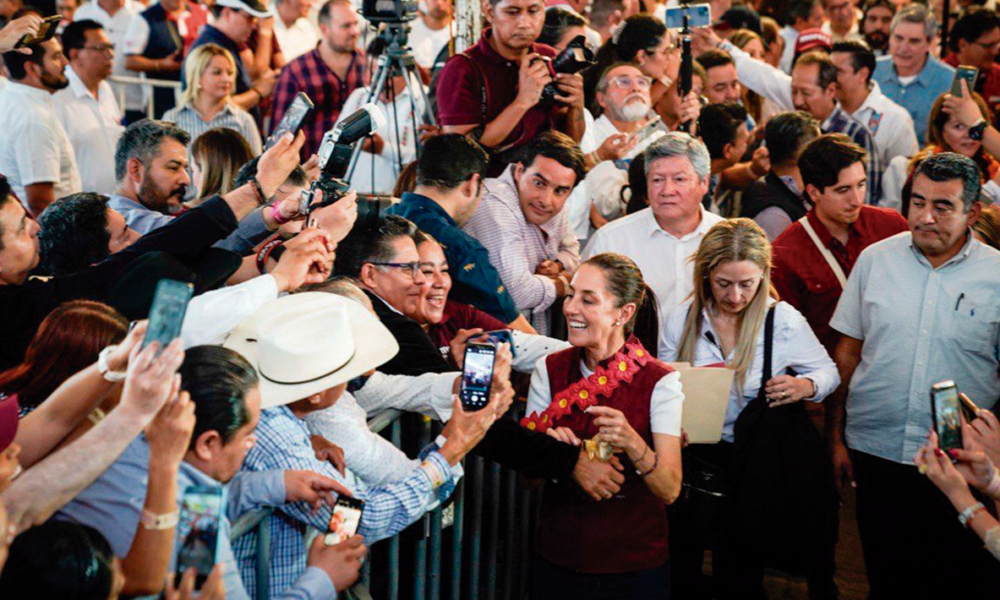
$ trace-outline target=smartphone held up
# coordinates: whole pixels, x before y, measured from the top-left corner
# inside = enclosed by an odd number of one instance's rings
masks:
[[[492,343],[468,343],[464,355],[463,372],[460,389],[460,398],[464,411],[477,411],[486,407],[489,402],[497,347]]]
[[[178,586],[183,573],[192,568],[196,570],[195,588],[200,589],[211,572],[216,562],[221,516],[224,509],[222,487],[190,486],[185,491],[180,508],[178,526],[178,538],[180,542],[180,550],[177,557],[176,580]]]
[[[962,408],[957,387],[954,381],[948,380],[931,385],[931,414],[934,430],[938,437],[938,447],[945,452],[954,449],[959,449],[963,448],[961,421]]]

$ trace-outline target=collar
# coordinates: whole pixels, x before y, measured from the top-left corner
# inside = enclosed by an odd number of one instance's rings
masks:
[[[881,104],[884,96],[877,81],[872,79],[869,90],[869,93],[865,100],[855,113],[856,114],[866,109],[870,109],[876,112],[880,112],[877,104]]]
[[[949,265],[963,261],[968,257],[971,252],[975,239],[973,235],[973,231],[970,227],[967,231],[967,239],[962,248],[956,255],[938,267],[931,270],[937,270],[945,267]],[[928,266],[931,266],[928,260],[921,250],[914,245],[911,233],[909,240],[909,247],[919,262]]]
[[[702,236],[709,230],[714,223],[709,223],[705,216],[705,210],[699,203],[699,208],[700,222],[694,231],[678,239],[672,234],[661,228],[651,208],[643,209],[648,211],[646,219],[647,223],[647,237],[652,237],[659,234],[665,235],[671,238],[681,242]]]
[[[924,66],[910,85],[918,83],[926,87],[928,84],[928,78],[931,76],[929,72],[932,68],[932,63],[937,60],[928,53]],[[892,70],[897,80],[901,77],[898,73],[894,60],[892,63]]]
[[[828,248],[832,248],[833,241],[840,242],[836,240],[817,216],[815,206],[807,212],[806,216],[807,220],[813,228],[823,245]],[[854,225],[856,224],[851,224],[848,229],[848,233],[849,237],[856,232]],[[859,215],[859,222],[861,218]]]
[[[370,296],[377,299],[381,302],[390,310],[398,315],[405,316],[398,310],[385,300],[375,293],[370,290],[366,290]]]
[[[489,42],[489,38],[492,33],[492,28],[485,28],[482,33],[481,38],[477,45],[485,60],[490,63],[501,66],[509,64],[514,64],[517,62],[501,56],[492,46]],[[533,43],[529,52],[537,52],[541,44]]]
[[[210,38],[215,42],[236,53],[235,58],[238,64],[240,63],[239,56],[239,45],[227,35],[220,30],[216,28],[210,23],[206,23],[202,28],[201,35]]]
[[[821,125],[821,130],[824,132],[829,132],[833,124],[838,120],[843,120],[847,116],[838,102],[834,109],[825,121]]]
[[[193,113],[201,122],[211,123],[221,116],[233,113],[233,107],[231,102],[227,101],[227,102],[223,109],[216,114],[212,119],[206,122],[198,111],[194,108],[192,104],[188,103],[183,104],[179,108],[179,113],[189,112]]]
[[[454,227],[458,227],[457,223],[449,213],[439,204],[433,199],[423,195],[412,192],[405,192],[401,198],[401,204],[405,204],[417,208],[421,208],[445,220],[447,224]]]
[[[223,484],[198,469],[186,461],[181,460],[179,471],[179,476],[185,477],[195,485],[213,488],[224,488]],[[147,446],[148,453],[148,442],[145,442]]]
[[[83,82],[81,78],[76,74],[75,70],[71,65],[67,65],[64,72],[69,82],[69,88],[75,98],[80,99],[87,97],[97,100],[97,97],[93,95]]]
[[[113,208],[114,208],[120,212],[123,210],[153,212],[142,204],[129,198],[116,194],[111,194],[109,197],[110,202],[114,204]]]

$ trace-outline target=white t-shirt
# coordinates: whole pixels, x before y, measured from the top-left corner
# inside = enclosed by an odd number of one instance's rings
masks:
[[[434,62],[440,52],[448,43],[454,30],[454,22],[439,30],[430,29],[424,22],[422,18],[419,16],[411,22],[411,31],[409,35],[409,43],[413,53],[415,61],[422,67],[429,69],[433,67]]]
[[[121,125],[122,115],[110,84],[103,80],[99,85],[96,99],[84,85],[71,66],[67,66],[65,72],[70,83],[68,87],[61,90],[54,95],[56,112],[73,148],[81,179],[82,190],[109,195],[116,191],[115,166],[115,152],[117,143],[125,128]]]
[[[290,26],[286,26],[283,20],[276,15],[274,25],[274,31],[285,58],[288,62],[315,49],[320,40],[317,28],[305,17],[300,18]]]
[[[103,9],[96,0],[91,0],[79,8],[74,15],[74,21],[93,20],[99,23],[104,27],[109,39],[115,46],[115,57],[113,61],[112,74],[116,76],[139,77],[139,73],[125,68],[126,53],[124,46],[125,37],[133,18],[138,16],[146,7],[134,0],[126,0],[123,6],[112,16]],[[142,92],[140,86],[133,84],[111,84],[116,94],[124,94],[126,109],[142,110]]]
[[[81,191],[81,182],[76,163],[73,148],[66,133],[57,116],[52,94],[47,91],[12,81],[0,94],[0,173],[6,176],[14,192],[23,201],[28,201],[24,186],[40,183],[53,183],[56,200]]]
[[[650,399],[650,429],[652,433],[680,436],[682,408],[684,398],[679,372],[672,372],[659,380],[653,389]],[[552,398],[545,356],[537,362],[531,380],[527,405],[527,414],[541,413],[551,404]],[[589,377],[592,373],[581,360],[580,366],[583,377]]]

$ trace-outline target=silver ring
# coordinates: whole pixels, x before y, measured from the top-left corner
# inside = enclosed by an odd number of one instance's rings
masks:
[[[604,492],[604,497],[607,499],[613,498],[611,497],[614,495],[607,491]]]
[[[781,392],[781,399],[785,399],[786,398],[786,394],[785,392]]]

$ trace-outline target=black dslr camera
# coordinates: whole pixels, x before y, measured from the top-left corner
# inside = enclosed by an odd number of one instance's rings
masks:
[[[573,39],[564,50],[548,63],[554,80],[556,74],[577,74],[595,63],[593,51],[586,45],[586,36],[580,35]],[[557,82],[553,81],[546,85],[542,92],[540,103],[551,103],[559,92]]]
[[[320,177],[311,185],[309,190],[303,191],[300,201],[300,213],[307,215],[318,209],[335,203],[350,192],[349,184],[343,180],[350,162],[354,145],[361,139],[378,131],[386,122],[385,116],[377,105],[370,103],[356,111],[325,134],[318,155],[321,172]],[[352,231],[369,231],[378,224],[382,211],[392,205],[392,198],[380,196],[357,195],[358,215]],[[322,202],[314,203],[317,189],[322,191]]]
[[[361,10],[362,15],[371,23],[400,23],[412,20],[417,16],[418,4],[416,0],[363,0]]]

